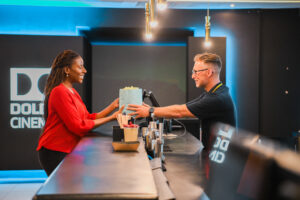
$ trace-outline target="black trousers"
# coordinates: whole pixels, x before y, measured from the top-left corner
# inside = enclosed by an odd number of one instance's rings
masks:
[[[38,153],[39,161],[42,168],[44,169],[48,176],[50,175],[59,164],[64,158],[67,154],[67,153],[56,151],[50,150],[43,147],[38,151]]]

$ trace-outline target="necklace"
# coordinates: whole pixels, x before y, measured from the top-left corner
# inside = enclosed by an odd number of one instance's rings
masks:
[[[70,93],[74,94],[74,90],[73,92],[72,88],[67,88],[72,92]]]
[[[66,84],[62,83],[72,94],[74,94],[74,90],[73,92],[72,88],[68,87]]]

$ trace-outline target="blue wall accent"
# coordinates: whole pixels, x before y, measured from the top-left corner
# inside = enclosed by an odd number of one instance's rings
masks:
[[[21,35],[31,35],[66,36],[74,36],[78,35],[78,28],[86,29],[90,27],[86,25],[85,20],[90,19],[89,13],[88,9],[71,8],[47,7],[40,7],[8,6],[0,6],[0,34]]]
[[[84,2],[85,1],[75,0],[71,0],[73,1],[67,0],[0,0],[0,4],[3,5],[27,6],[55,6],[64,7],[68,7],[88,6],[92,6],[92,4]]]
[[[0,170],[0,184],[22,183],[43,183],[47,178],[47,176],[44,170]]]
[[[118,8],[143,8],[145,2],[141,2],[137,3],[133,1],[133,2],[128,1],[128,2],[119,1],[113,2],[94,0],[95,1],[90,0],[86,1],[82,0],[0,0],[0,5],[4,5],[25,6],[44,6],[67,7],[85,7]],[[233,9],[230,7],[230,3],[213,3],[209,4],[205,3],[196,3],[192,6],[189,6],[185,4],[181,5],[171,5],[172,8],[183,9],[206,9],[209,7],[212,9]],[[235,8],[237,8],[252,7],[254,8],[259,7],[255,5],[255,4],[251,6],[248,4],[244,6],[241,4]]]
[[[175,43],[160,43],[144,42],[93,42],[90,44],[94,45],[113,46],[185,46],[188,44],[184,43],[179,43],[181,42]]]

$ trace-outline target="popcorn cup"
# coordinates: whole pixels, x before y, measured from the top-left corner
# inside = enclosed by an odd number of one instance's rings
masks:
[[[133,142],[138,141],[138,127],[124,127],[124,142]]]

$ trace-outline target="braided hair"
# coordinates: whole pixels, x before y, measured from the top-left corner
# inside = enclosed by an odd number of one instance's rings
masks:
[[[44,116],[45,124],[48,117],[48,102],[50,94],[53,88],[57,86],[63,82],[65,80],[66,76],[64,69],[65,67],[69,67],[70,68],[76,58],[81,57],[78,53],[71,50],[65,50],[58,55],[57,55],[53,62],[51,66],[51,71],[48,77],[44,91],[45,98],[44,101]]]

